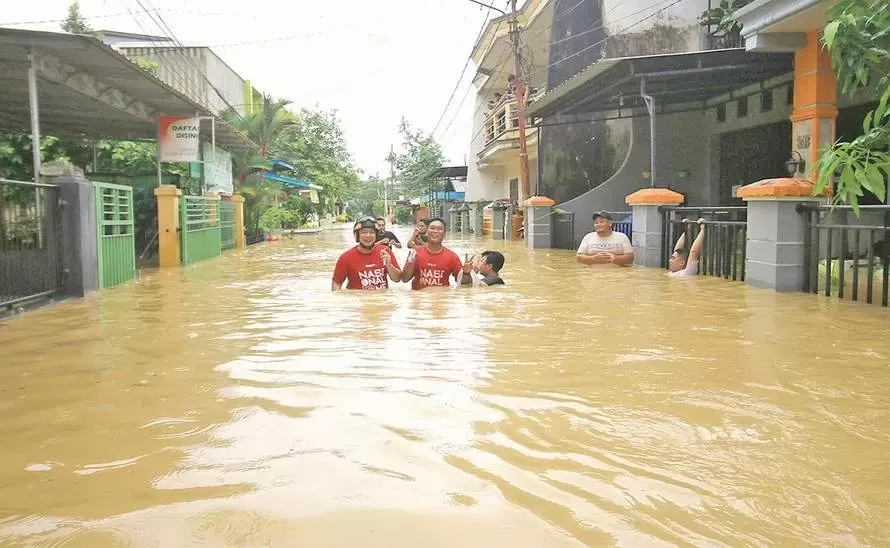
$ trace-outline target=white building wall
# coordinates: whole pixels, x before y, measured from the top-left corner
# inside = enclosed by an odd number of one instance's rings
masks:
[[[214,113],[218,113],[233,105],[239,114],[244,115],[245,111],[244,100],[244,91],[245,81],[220,58],[212,51],[207,49],[205,54],[206,62],[206,75],[220,93],[216,93],[212,88],[208,88],[208,103]],[[220,98],[220,94],[224,97],[225,101]]]
[[[477,155],[485,147],[485,135],[481,129],[484,122],[488,99],[480,90],[476,91],[472,127],[474,132],[471,136],[470,153],[468,160],[467,188],[465,196],[466,202],[500,198],[500,190],[498,186],[498,170],[490,167],[479,170],[477,162]]]

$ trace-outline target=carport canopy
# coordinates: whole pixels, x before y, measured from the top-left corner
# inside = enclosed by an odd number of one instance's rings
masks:
[[[659,113],[708,107],[707,101],[746,86],[763,82],[793,71],[793,53],[752,53],[740,48],[718,50],[609,59],[603,59],[591,65],[528,106],[525,113],[529,119],[560,115],[573,115],[614,112],[620,117],[645,116],[647,112],[642,92],[652,97]]]
[[[159,115],[214,116],[207,107],[199,105],[92,36],[0,28],[0,132],[33,133],[31,114],[33,106],[39,121],[39,133],[63,137],[78,137],[132,140],[157,139]],[[232,151],[258,149],[257,145],[217,117],[215,123],[215,139],[217,146]],[[211,123],[201,123],[202,137],[209,141],[211,137]],[[30,101],[35,90],[37,100],[35,105]]]

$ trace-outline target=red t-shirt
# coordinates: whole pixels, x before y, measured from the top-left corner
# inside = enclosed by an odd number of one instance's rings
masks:
[[[461,272],[462,264],[458,256],[451,250],[443,247],[441,251],[434,253],[428,250],[426,246],[416,248],[416,260],[414,276],[412,282],[412,289],[420,289],[431,286],[449,286],[449,277]]]
[[[389,254],[391,263],[398,267],[398,263],[393,253],[388,247],[376,244],[370,253],[364,253],[356,246],[348,250],[341,255],[336,264],[332,280],[334,284],[340,285],[348,278],[347,289],[357,289],[368,290],[388,288],[388,274],[381,258],[381,253]]]

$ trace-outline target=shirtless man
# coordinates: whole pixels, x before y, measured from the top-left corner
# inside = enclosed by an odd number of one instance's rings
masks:
[[[395,257],[390,249],[386,246],[376,244],[377,232],[376,223],[374,217],[365,217],[357,222],[354,226],[354,234],[357,245],[344,252],[338,259],[332,278],[332,291],[340,290],[344,282],[348,280],[347,289],[367,290],[382,289],[388,289],[387,275],[394,282],[401,281],[402,272]]]
[[[474,265],[470,262],[464,265],[456,254],[442,244],[445,237],[446,228],[443,219],[435,218],[429,220],[427,233],[428,239],[426,245],[418,246],[410,251],[400,280],[404,282],[412,281],[412,289],[416,290],[428,287],[442,286],[446,287],[450,285],[449,280],[452,276],[459,285],[472,285],[472,278],[471,273]]]
[[[425,218],[417,221],[416,226],[411,236],[408,240],[407,245],[408,249],[415,249],[426,244],[428,240],[428,235],[427,237],[428,229],[429,219]]]
[[[670,277],[677,278],[693,277],[697,275],[699,270],[699,259],[704,240],[705,230],[704,219],[698,219],[699,231],[690,249],[685,249],[686,239],[686,230],[681,234],[676,243],[672,254],[669,259],[668,268]],[[689,223],[688,219],[683,219],[682,223]]]
[[[576,256],[576,261],[581,264],[588,265],[607,265],[630,266],[634,259],[633,248],[628,237],[624,234],[612,230],[613,219],[608,212],[602,211],[593,214],[594,226],[594,231],[585,235],[580,244]]]

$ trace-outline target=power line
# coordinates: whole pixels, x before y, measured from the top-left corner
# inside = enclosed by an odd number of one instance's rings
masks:
[[[431,135],[435,134],[446,114],[457,91],[472,58],[472,50],[466,60],[448,100],[442,112],[431,133]],[[481,38],[487,25],[489,17],[492,9],[489,7],[478,33],[475,41],[474,42],[474,48],[475,50],[475,45]]]

